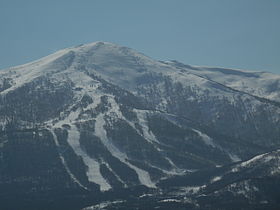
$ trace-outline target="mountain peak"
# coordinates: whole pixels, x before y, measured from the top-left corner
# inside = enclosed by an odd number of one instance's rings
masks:
[[[227,197],[232,193],[247,190],[251,200],[253,193],[256,199],[267,194],[267,188],[261,191],[260,185],[254,185],[256,172],[262,171],[263,183],[268,183],[279,175],[278,151],[274,153],[264,153],[269,150],[279,148],[280,103],[266,99],[280,99],[280,80],[274,76],[221,69],[210,69],[185,65],[178,62],[159,62],[129,48],[106,42],[96,42],[64,49],[32,63],[0,71],[0,195],[0,202],[13,201],[15,196],[32,201],[35,194],[35,203],[47,199],[51,201],[65,199],[65,194],[71,200],[80,203],[85,203],[92,200],[92,194],[106,200],[121,192],[128,192],[122,198],[127,199],[131,194],[136,196],[129,201],[139,201],[144,204],[149,196],[140,196],[140,193],[160,193],[160,199],[176,195],[184,197],[181,202],[184,206],[197,195],[200,199],[194,200],[195,208],[200,204],[201,195],[210,197],[212,192],[220,197],[234,201],[238,204],[245,201],[239,197]],[[239,188],[241,176],[245,178],[244,185]],[[159,188],[152,191],[148,188]],[[104,194],[100,191],[111,191]],[[79,195],[85,191],[85,196]],[[242,162],[234,164],[237,160]]]
[[[118,45],[110,42],[98,41],[94,42],[93,42],[85,44],[81,44],[73,47],[67,48],[66,49],[77,51],[82,50],[88,50],[92,48],[98,49],[100,47],[122,47]]]
[[[246,92],[258,96],[268,98],[274,100],[279,101],[280,94],[278,90],[280,86],[280,77],[269,73],[253,72],[233,69],[217,68],[211,68],[187,65],[177,61],[161,62],[150,58],[130,48],[118,45],[113,43],[100,41],[89,43],[71,47],[60,50],[52,54],[30,63],[0,71],[1,78],[10,78],[14,84],[13,89],[33,80],[34,79],[48,74],[53,75],[56,73],[64,71],[69,73],[70,71],[77,70],[91,73],[100,77],[110,82],[123,88],[127,88],[133,92],[139,83],[145,83],[149,81],[149,75],[156,74],[163,74],[167,76],[171,76],[176,82],[182,82],[183,84],[196,85],[207,88],[207,82],[221,84],[225,86]]]

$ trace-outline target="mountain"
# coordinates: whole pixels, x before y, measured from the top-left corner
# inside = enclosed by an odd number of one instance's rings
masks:
[[[185,188],[192,186],[189,182],[194,182],[198,177],[198,183],[207,191],[206,198],[218,197],[227,201],[228,192],[235,194],[224,185],[219,185],[217,195],[210,190],[216,188],[215,181],[206,182],[210,174],[216,174],[225,183],[239,187],[245,185],[251,190],[256,186],[252,175],[241,184],[236,177],[242,178],[247,168],[237,165],[251,158],[266,156],[280,147],[280,76],[262,72],[253,72],[240,70],[191,66],[174,61],[156,61],[131,49],[107,42],[96,42],[62,50],[34,62],[0,71],[0,200],[4,208],[39,209],[78,209],[108,200],[126,199],[139,200],[141,194],[149,192],[151,198],[168,197],[170,192],[181,191],[182,183],[187,183]],[[261,182],[268,184],[278,183],[278,169],[274,164],[279,156],[271,155],[274,161],[258,162],[251,167],[253,171],[262,165],[273,174],[273,179],[266,179],[267,173],[260,173]],[[271,196],[265,199],[264,207],[274,207],[274,195],[262,190],[262,196]],[[198,208],[202,206],[201,200],[188,204],[180,198],[178,204]],[[258,200],[243,200],[242,202],[253,208]],[[232,175],[224,169],[236,166],[237,172]],[[220,201],[221,209],[231,209]],[[206,200],[207,208],[216,208]],[[194,196],[185,192],[184,196],[190,199]],[[14,203],[16,197],[20,202]]]
[[[170,179],[161,181],[158,185],[162,191],[157,193],[145,193],[139,196],[126,199],[120,199],[108,201],[84,208],[84,210],[101,209],[190,209],[228,209],[232,210],[237,209],[280,209],[279,198],[280,193],[279,188],[279,164],[280,150],[276,150],[271,152],[256,156],[251,159],[214,169],[208,169],[181,176],[176,176]]]

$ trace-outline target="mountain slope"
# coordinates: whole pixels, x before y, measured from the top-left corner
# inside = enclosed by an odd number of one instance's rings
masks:
[[[85,208],[85,210],[96,209],[148,209],[146,208],[155,209],[206,209],[210,210],[219,209],[279,209],[279,197],[280,193],[278,188],[280,171],[279,166],[279,157],[280,151],[277,150],[256,156],[251,159],[223,167],[216,168],[215,170],[211,169],[196,172],[182,176],[173,177],[173,178],[161,181],[157,186],[161,188],[160,192],[145,193],[139,196],[131,197],[123,197],[122,199],[110,200]]]
[[[98,42],[65,49],[34,62],[0,71],[0,122],[1,127],[0,150],[0,176],[1,194],[7,194],[4,186],[14,189],[25,185],[22,195],[47,194],[57,190],[63,194],[75,191],[77,195],[88,193],[113,192],[118,190],[135,188],[140,185],[156,190],[161,180],[202,170],[215,169],[220,166],[247,159],[259,154],[279,148],[280,124],[279,86],[275,85],[280,80],[277,75],[272,79],[264,73],[253,73],[234,70],[193,67],[174,62],[159,62],[128,48],[105,42]],[[236,82],[241,78],[250,88],[239,87]],[[262,83],[256,87],[251,78],[258,78]],[[274,87],[267,93],[270,83]],[[42,168],[36,166],[43,162]],[[8,196],[14,196],[12,190]]]
[[[214,81],[224,85],[231,88],[244,92],[257,96],[279,102],[280,95],[279,94],[280,83],[279,82],[280,76],[271,73],[265,72],[256,72],[233,69],[229,69],[212,67],[202,67],[186,65],[181,63],[177,61],[171,61],[169,62],[163,62],[173,66],[179,68],[183,69],[192,73]]]

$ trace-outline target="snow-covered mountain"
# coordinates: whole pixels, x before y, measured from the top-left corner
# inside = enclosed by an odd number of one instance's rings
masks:
[[[0,124],[1,128],[0,151],[0,193],[13,197],[15,189],[24,199],[34,194],[51,195],[56,192],[54,197],[59,200],[61,195],[72,197],[93,193],[98,195],[133,189],[143,186],[154,191],[160,190],[159,183],[163,180],[167,180],[206,170],[215,170],[220,167],[250,158],[280,148],[280,76],[262,72],[252,72],[239,70],[190,66],[174,61],[163,62],[154,60],[131,49],[106,42],[97,42],[62,50],[34,62],[0,71]]]
[[[113,200],[109,200],[84,208],[84,210],[103,209],[133,209],[137,207],[140,209],[218,209],[277,209],[279,208],[279,183],[280,179],[279,172],[280,150],[276,150],[271,152],[259,155],[247,160],[214,169],[208,169],[187,174],[183,176],[176,176],[170,179],[162,180],[157,186],[161,188],[160,192],[145,193],[131,198],[127,197],[120,198]]]
[[[220,68],[214,67],[203,67],[186,65],[181,63],[177,61],[170,61],[164,62],[179,68],[184,69],[189,72],[216,82],[231,88],[257,96],[279,102],[280,100],[280,91],[279,93],[280,84],[279,82],[280,76],[271,73],[265,72],[257,72],[233,69]]]

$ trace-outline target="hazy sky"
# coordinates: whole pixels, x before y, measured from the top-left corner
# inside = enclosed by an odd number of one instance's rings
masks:
[[[280,0],[0,0],[0,69],[28,62],[49,54],[59,49],[85,43],[97,41],[108,41],[133,48],[155,59],[166,60],[174,59],[189,64],[198,65],[217,66],[267,71],[280,73]]]

